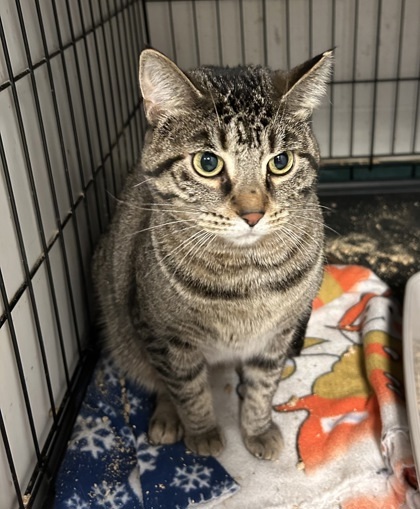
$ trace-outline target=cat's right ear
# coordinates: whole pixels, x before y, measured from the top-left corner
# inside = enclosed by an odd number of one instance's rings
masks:
[[[315,57],[285,73],[281,73],[274,77],[274,82],[276,87],[282,94],[281,102],[286,105],[291,113],[296,117],[303,120],[307,120],[311,115],[313,111],[320,103],[322,97],[326,91],[327,85],[332,72],[333,62],[333,50],[329,50]]]
[[[189,79],[171,60],[161,53],[153,49],[145,49],[140,53],[139,70],[139,79],[146,117],[150,124],[155,125],[160,118],[190,109],[192,108],[201,95]]]

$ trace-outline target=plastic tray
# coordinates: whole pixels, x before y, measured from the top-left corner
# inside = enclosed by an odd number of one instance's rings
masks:
[[[420,477],[420,407],[418,403],[420,400],[420,295],[420,272],[414,275],[409,279],[405,290],[405,294],[403,316],[403,354],[406,397],[411,439],[418,478]]]

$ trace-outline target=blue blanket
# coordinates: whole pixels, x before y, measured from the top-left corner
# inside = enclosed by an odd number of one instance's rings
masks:
[[[123,379],[107,359],[102,359],[98,363],[76,422],[66,455],[58,473],[56,488],[55,509],[159,509],[176,508],[182,509],[215,499],[222,499],[231,495],[240,488],[215,458],[197,456],[188,452],[182,441],[173,445],[153,446],[147,440],[148,421],[153,404],[153,397]]]

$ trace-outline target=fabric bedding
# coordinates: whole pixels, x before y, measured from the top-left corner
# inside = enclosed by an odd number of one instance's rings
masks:
[[[328,265],[326,269],[323,284],[314,303],[301,355],[287,360],[280,385],[273,401],[273,417],[283,432],[284,448],[279,459],[273,462],[259,460],[251,456],[242,443],[238,422],[242,388],[236,372],[229,366],[218,367],[212,375],[214,403],[227,446],[219,458],[205,458],[189,453],[182,442],[168,446],[152,446],[147,439],[148,420],[153,406],[153,397],[123,378],[106,357],[102,357],[97,366],[73,430],[67,452],[57,477],[55,509],[159,509],[164,508],[185,509],[191,507],[234,509],[377,509],[420,508],[420,499],[412,454],[404,400],[400,311],[387,286],[368,269],[358,266]]]

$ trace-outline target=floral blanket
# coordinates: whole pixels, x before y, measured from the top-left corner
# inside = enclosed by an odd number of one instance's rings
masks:
[[[273,417],[282,430],[285,444],[279,460],[270,463],[253,458],[243,446],[238,424],[241,391],[236,373],[230,368],[219,368],[213,375],[212,381],[216,411],[225,437],[226,447],[220,458],[204,458],[188,453],[182,442],[169,446],[153,446],[148,443],[146,432],[154,399],[119,376],[106,357],[99,362],[78,417],[56,483],[55,509],[185,509],[189,507],[232,509],[379,509],[420,508],[420,497],[411,449],[404,400],[402,369],[401,319],[399,310],[386,285],[369,270],[358,266],[330,266],[326,267],[324,282],[315,301],[301,356],[288,360],[273,402]]]

